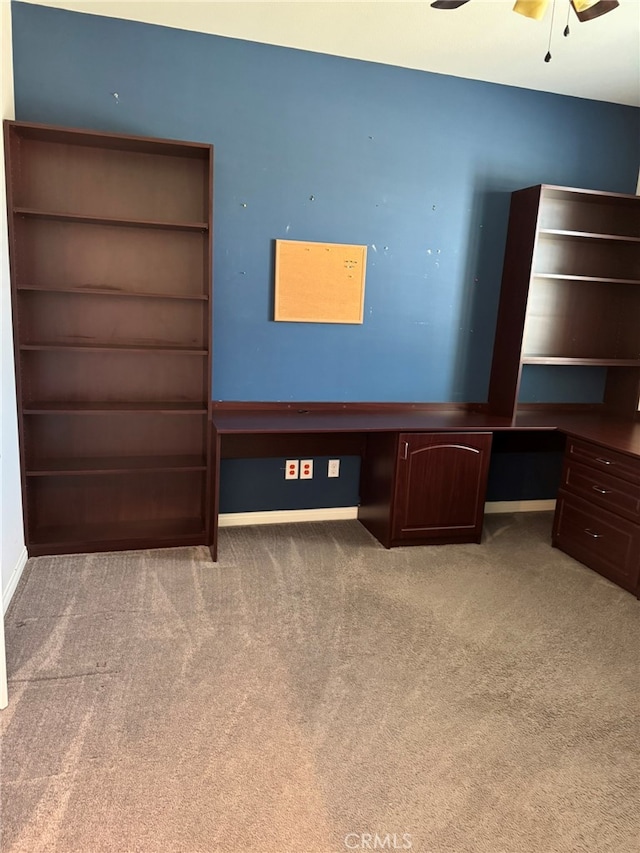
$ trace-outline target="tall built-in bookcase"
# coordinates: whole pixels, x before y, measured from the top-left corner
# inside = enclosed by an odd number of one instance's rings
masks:
[[[209,484],[211,464],[208,435],[208,410],[211,391],[212,150],[211,145],[126,136],[16,122],[5,122],[10,253],[20,443],[26,540],[30,555],[207,543],[209,534]]]
[[[640,198],[635,196],[545,185],[539,185],[512,193],[507,242],[489,396],[491,411],[508,416],[516,413],[521,401],[522,379],[527,370],[539,367],[564,368],[597,367],[607,372],[602,401],[597,408],[609,415],[636,418],[640,388]]]

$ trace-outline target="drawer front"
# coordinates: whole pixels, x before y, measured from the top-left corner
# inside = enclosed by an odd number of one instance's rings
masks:
[[[586,501],[560,490],[557,503],[553,531],[553,544],[573,557],[619,585],[632,592],[636,591],[640,569],[640,526],[610,513]]]
[[[640,485],[640,460],[607,449],[594,444],[573,439],[567,441],[566,456],[567,462],[578,462],[635,484]]]
[[[640,522],[640,486],[588,466],[567,460],[564,465],[562,481],[562,488],[599,506],[619,514],[632,521]]]

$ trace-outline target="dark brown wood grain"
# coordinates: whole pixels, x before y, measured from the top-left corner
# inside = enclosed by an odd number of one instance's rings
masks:
[[[537,218],[540,194],[540,187],[535,187],[512,194],[507,240],[504,261],[488,399],[491,412],[510,418],[515,408],[520,379],[520,362],[528,293],[535,242]]]
[[[388,548],[392,545],[392,521],[394,488],[397,465],[397,460],[398,433],[373,432],[367,436],[365,452],[361,469],[360,493],[361,499],[358,511],[358,519],[372,534],[379,542]]]
[[[26,541],[30,554],[207,543],[210,520],[211,450],[206,426],[211,384],[212,146],[5,121],[11,273]]]
[[[600,366],[608,369],[602,408],[610,414],[635,418],[640,390],[640,199],[635,196],[542,185],[515,192],[512,196],[489,395],[490,410],[505,416],[518,410],[520,378],[527,365],[542,364],[566,367]]]
[[[394,544],[441,544],[455,542],[479,542],[481,538],[492,435],[488,433],[450,433],[422,435],[403,433],[399,437],[396,480],[393,508],[392,535]]]
[[[556,508],[552,538],[553,544],[621,586],[640,595],[640,456],[621,452],[613,448],[611,439],[605,444],[595,443],[584,436],[578,438],[570,436],[567,441],[562,477]],[[624,436],[624,425],[620,433]]]
[[[552,544],[630,592],[637,592],[640,573],[640,526],[591,502],[583,500],[569,491],[562,489],[559,494],[552,536]]]
[[[212,415],[218,430],[222,435],[239,434],[275,434],[372,432],[427,431],[449,430],[458,431],[462,429],[479,430],[510,429],[512,419],[486,413],[439,406],[435,408],[405,408],[392,406],[379,409],[369,409],[313,410],[304,408],[295,410],[245,409],[228,411],[214,408]]]

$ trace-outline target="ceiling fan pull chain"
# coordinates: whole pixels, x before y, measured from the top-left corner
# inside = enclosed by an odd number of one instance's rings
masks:
[[[563,32],[564,37],[568,37],[570,35],[569,18],[571,11],[571,0],[568,0],[567,9],[567,16],[566,25]]]
[[[548,50],[543,60],[547,63],[551,61],[552,57],[550,50],[553,30],[553,25],[555,16],[556,4],[556,0],[553,0],[551,21],[550,26],[548,48]]]

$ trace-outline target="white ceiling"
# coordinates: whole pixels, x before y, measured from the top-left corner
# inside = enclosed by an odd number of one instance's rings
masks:
[[[409,3],[404,0],[327,0],[323,3],[312,0],[236,0],[230,3],[213,0],[165,0],[161,2],[130,0],[62,0],[26,0],[38,4],[216,34],[388,64],[581,97],[640,106],[640,0],[621,0],[618,8],[593,21],[580,23],[572,11],[569,16],[571,35],[567,38],[562,37],[569,10],[569,0],[556,0],[552,27],[552,6],[541,23],[512,12],[513,0],[473,0],[454,12],[430,9],[430,0]],[[551,30],[551,63],[544,62]]]

